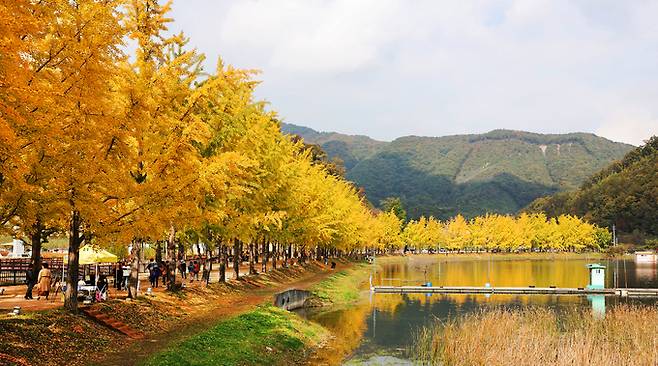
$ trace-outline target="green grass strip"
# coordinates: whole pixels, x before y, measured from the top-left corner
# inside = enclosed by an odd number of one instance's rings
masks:
[[[362,285],[367,279],[372,270],[371,265],[360,263],[349,269],[339,271],[312,287],[313,294],[325,302],[332,303],[335,305],[348,304],[355,302],[359,299]]]
[[[263,305],[249,312],[221,322],[211,329],[183,341],[164,351],[154,355],[143,364],[148,366],[211,365],[267,365],[292,364],[303,356],[305,350],[317,344],[327,335],[327,331],[319,325],[301,319],[296,314],[285,311],[270,305]]]

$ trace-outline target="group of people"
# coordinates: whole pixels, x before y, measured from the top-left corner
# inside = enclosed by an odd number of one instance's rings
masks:
[[[160,283],[160,278],[162,278],[162,286],[166,285],[169,280],[169,261],[165,261],[159,263],[152,258],[147,266],[147,270],[149,271],[149,280],[152,288],[158,288]],[[199,280],[199,274],[201,270],[201,264],[197,261],[189,261],[188,265],[184,260],[181,260],[178,265],[179,270],[183,279],[187,279],[189,272],[190,281]]]
[[[130,270],[128,264],[124,262],[119,262],[114,265],[113,271],[114,273],[114,287],[119,291],[126,289],[128,284],[128,279],[130,274]]]
[[[194,279],[199,280],[199,275],[201,267],[200,263],[197,261],[191,261],[186,265],[185,261],[181,260],[179,264],[179,268],[181,275],[183,279],[187,279],[187,274],[189,271],[190,277],[190,282],[194,281]]]
[[[82,290],[87,286],[92,286],[95,288],[87,296],[78,294],[79,298],[85,299],[94,300],[98,302],[102,301],[107,300],[108,296],[109,286],[109,282],[106,275],[101,274],[96,282],[93,274],[90,281],[85,281],[85,278],[80,278],[78,282],[78,291]]]
[[[26,277],[27,287],[26,293],[24,297],[27,301],[33,299],[33,289],[37,285],[38,299],[43,296],[47,300],[49,296],[52,278],[52,273],[47,262],[42,263],[41,268],[39,272],[36,276],[33,269],[34,265],[34,262],[32,262],[29,267],[26,273]]]
[[[37,275],[35,275],[33,260],[26,271],[26,282],[27,288],[23,299],[30,300],[34,299],[33,294],[36,286],[37,295],[37,299],[43,297],[47,300],[49,299],[52,282],[52,277],[53,275],[48,262],[43,262]],[[100,275],[96,285],[98,289],[98,293],[102,294],[107,292],[109,288],[109,282],[106,275]],[[78,286],[83,285],[88,285],[84,279],[79,279]],[[119,281],[117,286],[122,286],[123,281]]]
[[[26,279],[27,289],[24,297],[27,301],[33,299],[33,292],[36,286],[38,299],[42,297],[49,298],[52,279],[52,273],[48,262],[43,262],[39,274],[35,274],[33,263],[32,262],[26,272]],[[166,261],[158,263],[152,258],[147,267],[150,283],[152,288],[157,288],[160,284],[160,277],[163,287],[169,280],[169,262]],[[177,265],[183,279],[188,279],[188,273],[190,282],[195,280],[199,281],[199,276],[202,265],[198,260],[191,260],[187,264],[185,260],[181,260]],[[114,285],[118,291],[126,288],[129,269],[121,263],[117,263],[113,269]],[[100,277],[99,289],[104,286],[103,291],[109,290],[109,284],[105,275]]]

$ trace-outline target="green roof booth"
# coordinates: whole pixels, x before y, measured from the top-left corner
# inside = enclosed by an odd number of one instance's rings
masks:
[[[589,276],[590,282],[587,288],[592,289],[605,289],[605,266],[595,263],[597,264],[588,264],[587,267],[589,270]]]

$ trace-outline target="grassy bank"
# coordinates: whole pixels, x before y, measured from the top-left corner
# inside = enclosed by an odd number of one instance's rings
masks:
[[[223,321],[200,333],[170,345],[164,350],[148,358],[143,364],[144,366],[167,365],[288,365],[301,363],[321,345],[331,338],[330,331],[315,323],[304,320],[295,314],[269,305],[261,305],[255,309]],[[350,304],[359,299],[363,283],[367,280],[372,267],[364,263],[349,266],[332,274],[310,288],[314,295],[314,305]]]
[[[184,365],[289,365],[305,358],[308,352],[324,339],[327,335],[327,331],[319,325],[306,321],[294,314],[269,305],[262,305],[251,311],[219,323],[207,331],[187,339],[156,355],[147,360],[144,364],[149,366]]]
[[[342,305],[352,303],[358,300],[363,284],[367,281],[372,270],[372,265],[364,263],[359,263],[347,269],[339,271],[320,282],[310,289],[315,298],[310,301],[312,306]]]
[[[499,309],[472,314],[445,324],[438,324],[424,329],[420,332],[412,353],[426,364],[465,365],[603,365],[658,365],[658,307],[618,306],[609,311],[603,319],[596,318],[587,310],[574,310],[560,314],[548,309],[532,309],[511,311]]]

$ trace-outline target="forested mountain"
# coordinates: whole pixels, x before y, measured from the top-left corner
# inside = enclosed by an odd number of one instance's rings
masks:
[[[486,213],[514,213],[537,198],[558,192],[577,188],[584,180],[630,150],[632,146],[607,140],[592,134],[578,133],[554,135],[505,130],[496,130],[483,134],[430,137],[407,136],[388,142],[377,141],[365,136],[353,136],[330,132],[319,132],[309,128],[285,124],[281,128],[286,133],[300,135],[308,143],[320,145],[330,157],[337,157],[344,160],[347,178],[364,187],[369,200],[376,205],[389,196],[400,197],[411,219],[425,214],[445,219],[460,213],[468,217]]]
[[[381,148],[387,145],[387,142],[378,141],[366,136],[358,135],[348,135],[332,132],[319,132],[311,128],[290,124],[283,123],[281,129],[283,133],[297,135],[303,138],[307,143],[320,145],[330,158],[337,157],[341,159],[347,171],[351,170],[358,162],[371,156]]]
[[[637,232],[654,236],[658,236],[658,136],[654,136],[646,144],[631,151],[621,160],[611,164],[585,181],[579,189],[574,191],[561,193],[548,197],[538,198],[528,207],[528,211],[542,211],[551,216],[555,216],[565,213],[576,214],[604,227],[611,227],[614,223],[620,231],[628,233]]]

